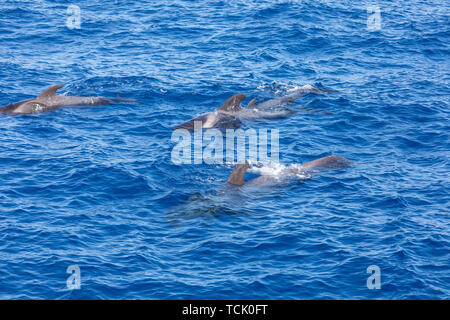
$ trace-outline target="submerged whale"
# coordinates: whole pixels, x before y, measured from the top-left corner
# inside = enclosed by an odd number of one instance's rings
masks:
[[[4,113],[16,115],[30,114],[54,110],[64,107],[85,106],[107,105],[111,103],[118,102],[137,103],[133,100],[118,98],[92,97],[84,97],[57,95],[56,91],[64,86],[59,84],[50,87],[34,98],[14,103],[1,107],[0,108],[0,113]]]
[[[274,108],[291,105],[297,99],[302,96],[310,93],[319,94],[338,92],[337,90],[329,89],[317,88],[311,85],[304,85],[304,86],[296,88],[293,92],[287,95],[281,97],[268,100],[259,104],[256,104],[256,99],[252,99],[248,104],[247,108],[251,109],[250,108],[259,110],[271,108]]]
[[[306,85],[298,88],[288,95],[281,97],[268,100],[256,105],[256,99],[252,99],[246,108],[242,108],[241,104],[246,98],[245,94],[239,93],[234,95],[225,102],[216,111],[207,113],[183,123],[174,127],[174,129],[186,129],[193,132],[196,122],[199,129],[237,127],[241,124],[241,119],[252,119],[256,118],[271,119],[283,118],[293,113],[291,109],[275,109],[290,105],[298,98],[309,93],[314,93],[318,94],[332,92],[336,92],[335,90],[316,88],[310,85]]]
[[[246,203],[263,198],[265,199],[267,195],[271,195],[274,190],[278,196],[278,188],[287,186],[293,182],[303,182],[311,178],[313,175],[324,171],[344,168],[350,165],[350,161],[340,156],[328,156],[303,164],[293,164],[289,166],[285,166],[278,164],[251,168],[252,173],[260,173],[260,177],[247,181],[244,180],[244,176],[249,168],[249,164],[238,164],[233,170],[229,176],[227,182],[221,185],[215,190],[211,191],[208,187],[206,191],[200,191],[193,194],[186,200],[166,211],[166,216],[169,222],[174,225],[178,225],[187,220],[200,218],[209,219],[217,218],[220,214],[245,214]]]
[[[284,176],[293,176],[300,175],[305,176],[305,173],[311,173],[329,170],[345,168],[350,164],[350,161],[340,156],[328,156],[300,165],[292,165],[285,169]],[[239,186],[255,184],[263,184],[273,182],[279,178],[270,175],[262,175],[254,179],[247,181],[243,179],[250,165],[247,163],[238,164],[232,171],[227,180],[227,183],[235,186]]]

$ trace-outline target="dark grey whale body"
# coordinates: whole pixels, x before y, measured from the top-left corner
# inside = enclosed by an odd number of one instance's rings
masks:
[[[217,127],[222,128],[231,127],[235,127],[239,126],[241,122],[238,117],[237,114],[241,108],[240,103],[246,99],[246,95],[240,93],[231,97],[219,108],[214,112],[207,113],[195,118],[188,121],[180,125],[174,127],[174,129],[186,129],[190,131],[193,131],[196,124],[201,125],[198,127],[206,129]]]
[[[300,170],[303,172],[308,172],[310,173],[344,168],[350,164],[350,161],[340,156],[333,155],[321,158],[315,160],[301,165],[300,168],[294,168],[294,170]],[[269,182],[274,179],[272,176],[263,175],[249,181],[245,181],[244,178],[246,172],[249,167],[248,163],[237,164],[236,166],[228,177],[227,182],[232,185],[239,186],[254,184],[263,184]]]
[[[324,89],[316,88],[310,85],[306,85],[295,90],[291,94],[281,97],[268,100],[256,105],[256,99],[251,100],[246,109],[240,105],[247,97],[241,93],[236,94],[231,97],[219,108],[214,112],[207,113],[174,127],[174,129],[186,129],[192,132],[197,121],[198,127],[203,129],[214,128],[238,127],[241,123],[240,119],[254,119],[258,118],[267,119],[272,119],[283,118],[293,113],[293,110],[276,110],[276,108],[282,107],[291,104],[298,98],[306,94],[311,93],[321,94],[322,93],[335,92],[335,90]]]
[[[135,103],[135,101],[126,99],[118,98],[92,97],[82,97],[58,95],[56,91],[64,86],[58,83],[58,85],[54,85],[48,88],[35,98],[14,103],[1,107],[0,108],[0,112],[3,113],[15,115],[31,114],[36,113],[54,110],[64,107],[107,105],[116,102],[122,102]]]

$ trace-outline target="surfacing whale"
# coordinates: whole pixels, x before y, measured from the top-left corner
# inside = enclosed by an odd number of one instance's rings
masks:
[[[256,104],[256,99],[254,99],[249,103],[247,108],[251,108],[261,110],[261,109],[274,108],[291,105],[297,99],[302,96],[310,93],[319,94],[329,93],[334,92],[338,92],[337,90],[317,88],[311,85],[304,85],[304,86],[297,88],[291,93],[287,95],[281,97],[268,100],[259,104]]]
[[[30,114],[55,110],[64,107],[87,106],[107,105],[111,103],[118,102],[137,103],[133,100],[118,98],[92,97],[82,97],[58,95],[56,91],[64,86],[59,84],[50,87],[44,91],[35,98],[14,103],[1,107],[0,108],[0,113],[4,113],[16,115]]]
[[[350,165],[350,161],[340,156],[328,156],[303,164],[293,164],[289,166],[275,165],[275,171],[270,165],[252,170],[263,172],[260,176],[254,179],[247,181],[244,180],[244,176],[249,168],[249,163],[239,164],[233,169],[228,178],[227,183],[220,185],[218,189],[212,191],[209,189],[204,192],[197,192],[183,202],[167,211],[166,216],[169,222],[174,225],[178,225],[187,220],[201,218],[208,219],[212,219],[221,214],[246,214],[244,210],[247,202],[264,198],[273,191],[279,194],[277,189],[284,187],[293,182],[298,182],[302,183],[310,179],[313,175],[324,171],[344,168]],[[276,171],[275,175],[267,174]]]
[[[340,156],[328,156],[300,165],[292,165],[286,168],[282,176],[296,176],[300,175],[304,177],[313,173],[330,170],[346,168],[350,163],[350,161]],[[259,185],[267,183],[276,182],[279,178],[269,175],[262,175],[254,179],[247,181],[243,179],[250,165],[247,163],[237,164],[227,179],[227,183],[235,186],[252,185],[250,184]]]
[[[241,119],[253,119],[257,118],[268,119],[277,119],[287,117],[295,112],[289,109],[276,109],[281,107],[285,107],[291,104],[298,98],[309,93],[314,93],[319,94],[337,91],[333,90],[316,88],[310,85],[306,85],[297,89],[290,94],[285,96],[268,100],[256,105],[256,99],[252,99],[246,108],[242,108],[241,104],[247,97],[241,93],[236,94],[231,97],[219,108],[214,112],[207,113],[188,121],[174,127],[174,129],[186,129],[190,131],[194,131],[194,126],[197,121],[201,125],[201,129],[237,127],[241,125]]]

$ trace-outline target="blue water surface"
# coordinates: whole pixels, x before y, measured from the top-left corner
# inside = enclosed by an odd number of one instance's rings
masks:
[[[51,84],[64,83],[61,93],[71,95],[120,96],[138,100],[140,104],[117,104],[88,108],[69,108],[31,116],[0,116],[0,299],[448,299],[450,295],[449,136],[450,2],[434,0],[425,1],[223,0],[141,0],[137,1],[61,0],[1,0],[0,9],[0,105],[34,97]],[[301,97],[290,107],[300,111],[286,119],[245,122],[245,128],[280,129],[280,163],[286,166],[337,153],[353,161],[348,169],[323,173],[305,182],[251,192],[237,188],[223,188],[233,164],[176,165],[171,161],[172,127],[202,113],[212,111],[237,91],[262,100],[278,96],[292,87],[309,84],[336,89],[337,93]],[[81,269],[81,289],[68,289],[66,268],[75,265]],[[381,289],[367,289],[368,266],[379,266],[381,273]],[[81,8],[81,27],[70,29],[69,3]],[[373,27],[374,8],[380,8],[380,28]]]

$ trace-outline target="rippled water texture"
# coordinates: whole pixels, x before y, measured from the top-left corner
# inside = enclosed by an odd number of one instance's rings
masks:
[[[69,95],[117,96],[139,100],[140,105],[118,104],[88,108],[61,109],[50,113],[27,116],[0,115],[0,299],[183,299],[245,299],[448,299],[450,295],[449,138],[449,1],[375,1],[381,13],[381,30],[368,29],[373,1],[211,1],[123,1],[73,0],[81,9],[81,29],[66,27],[68,1],[2,1],[0,7],[0,105],[33,97],[51,84],[66,84],[60,92]],[[305,84],[320,85],[340,92],[302,97],[290,107],[299,112],[286,119],[244,122],[244,128],[280,129],[280,165],[289,166],[332,154],[341,155],[353,161],[350,167],[267,189],[235,188],[224,185],[233,165],[175,165],[171,160],[171,127],[214,109],[234,93],[242,92],[261,101]],[[66,269],[73,264],[81,269],[81,290],[68,290]],[[375,265],[381,269],[381,290],[369,290],[366,285],[368,266]],[[257,177],[260,169],[252,169],[247,178]]]

